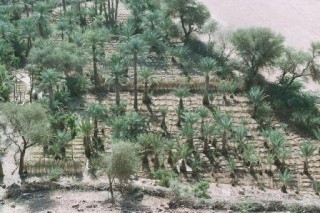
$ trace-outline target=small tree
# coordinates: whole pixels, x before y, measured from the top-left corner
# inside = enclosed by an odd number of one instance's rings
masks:
[[[179,99],[179,104],[177,109],[178,117],[177,126],[180,127],[181,127],[181,116],[183,115],[184,109],[183,98],[187,97],[188,95],[189,97],[189,90],[187,88],[181,87],[179,87],[174,90],[174,95],[178,97]]]
[[[92,124],[89,119],[85,119],[81,121],[79,127],[83,135],[83,143],[85,151],[85,155],[89,160],[91,159],[92,151],[92,145],[91,136],[94,130],[94,126]]]
[[[201,30],[206,21],[210,18],[210,13],[209,11],[204,4],[198,2],[194,0],[166,0],[167,8],[167,13],[173,17],[179,19],[183,30],[185,43],[186,42],[190,41],[190,37],[193,32]]]
[[[313,155],[316,150],[316,147],[311,141],[307,140],[309,141],[304,141],[303,144],[300,145],[301,156],[304,157],[304,173],[307,174],[308,174],[308,159]]]
[[[204,75],[205,79],[205,88],[206,92],[204,94],[203,101],[203,105],[208,106],[209,106],[209,101],[208,94],[209,90],[210,74],[213,70],[215,65],[215,63],[213,59],[208,57],[204,57],[206,58],[202,58],[200,62],[200,70],[203,75]]]
[[[50,124],[48,119],[46,110],[39,104],[35,103],[24,105],[18,105],[7,103],[9,104],[3,104],[0,109],[5,117],[5,121],[12,127],[13,131],[14,132],[7,134],[13,144],[17,146],[20,153],[19,168],[19,175],[23,175],[25,171],[24,166],[24,159],[27,149],[38,144],[45,144],[49,139],[51,135]],[[21,140],[18,139],[20,136]]]
[[[102,172],[106,174],[109,180],[109,188],[111,195],[112,202],[114,202],[114,196],[113,185],[116,178],[122,183],[127,181],[130,177],[132,175],[136,173],[140,167],[140,160],[136,152],[136,147],[132,144],[128,142],[120,142],[112,144],[112,153],[108,155],[106,154],[101,157],[100,165]]]
[[[259,108],[265,100],[267,96],[265,95],[263,90],[260,87],[256,86],[254,87],[253,87],[249,90],[248,95],[249,100],[250,104],[251,105],[253,109],[252,116],[254,118],[256,118],[257,113]]]
[[[279,175],[279,179],[282,184],[282,185],[281,189],[283,193],[287,193],[287,188],[288,184],[292,181],[293,177],[293,173],[290,171],[286,169],[286,170],[280,172]]]

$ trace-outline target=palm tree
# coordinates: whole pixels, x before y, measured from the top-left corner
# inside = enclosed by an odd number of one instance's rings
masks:
[[[145,105],[151,105],[152,103],[151,97],[149,95],[149,85],[147,85],[151,82],[153,82],[154,78],[152,71],[149,69],[145,68],[140,71],[139,75],[142,81],[143,81],[144,87],[143,97],[142,100]]]
[[[100,85],[100,80],[98,72],[98,53],[97,49],[99,46],[99,45],[103,46],[103,43],[108,40],[108,36],[109,34],[107,30],[103,29],[95,29],[93,28],[86,31],[85,36],[86,43],[91,47],[92,58],[93,66],[94,87],[96,92],[97,92],[97,89]]]
[[[201,119],[201,127],[200,132],[202,137],[203,137],[204,127],[204,119],[208,117],[209,115],[209,111],[205,108],[198,108],[200,109],[196,109],[198,110],[196,111],[199,116]]]
[[[218,128],[222,136],[223,147],[222,148],[223,151],[226,151],[227,139],[228,133],[232,133],[231,132],[233,128],[233,120],[231,116],[227,114],[222,114],[220,109],[218,107],[214,113],[214,115],[216,122],[218,126]]]
[[[209,104],[208,94],[209,88],[210,77],[209,77],[211,72],[212,72],[215,65],[215,63],[213,59],[208,57],[204,57],[206,58],[202,58],[200,62],[200,70],[203,75],[204,75],[205,79],[205,88],[206,92],[203,98],[203,105],[208,106]]]
[[[54,143],[50,145],[50,150],[53,151],[54,157],[57,161],[59,159],[63,159],[65,158],[66,150],[66,146],[68,141],[70,141],[71,137],[71,136],[68,132],[64,131],[58,131],[56,134],[55,138],[55,142]]]
[[[63,79],[60,73],[53,69],[48,69],[40,74],[40,87],[47,89],[49,96],[49,105],[51,110],[55,109],[54,108],[54,88],[59,85],[63,82]]]
[[[59,20],[61,21],[57,22],[57,26],[56,27],[59,32],[60,32],[60,36],[62,40],[64,40],[65,34],[69,27],[69,24],[67,20]]]
[[[162,118],[160,126],[164,132],[164,135],[167,136],[168,136],[169,133],[168,132],[166,122],[166,116],[168,112],[168,108],[167,107],[163,107],[159,109],[159,110],[161,114]]]
[[[281,189],[283,193],[287,193],[287,188],[288,184],[292,181],[293,177],[293,173],[290,171],[286,169],[287,170],[281,171],[280,171],[279,175],[279,179],[282,184],[282,185]]]
[[[21,35],[22,39],[26,39],[27,43],[27,46],[26,57],[28,56],[29,52],[32,47],[33,41],[36,35],[36,26],[31,18],[26,18],[19,21],[20,37]]]
[[[134,37],[125,43],[125,44],[122,48],[123,53],[128,57],[127,59],[133,64],[134,72],[134,110],[138,112],[138,101],[137,97],[138,91],[137,87],[138,81],[137,67],[139,63],[145,59],[147,57],[149,48],[146,43],[145,41],[138,37]]]
[[[255,86],[251,88],[248,94],[249,101],[253,109],[252,117],[255,118],[258,110],[258,108],[265,100],[267,96],[265,95],[263,90],[259,87],[257,86]]]
[[[308,159],[313,155],[316,150],[316,147],[311,141],[307,140],[308,141],[304,141],[303,144],[300,145],[301,156],[304,157],[304,173],[307,174],[308,174]]]
[[[106,117],[107,115],[107,111],[106,107],[102,104],[90,104],[87,110],[87,111],[89,115],[93,120],[94,130],[94,137],[93,137],[96,142],[98,141],[98,131],[99,133],[98,126],[98,120],[100,120]]]
[[[38,2],[35,4],[35,8],[37,12],[33,17],[35,21],[35,23],[38,29],[38,32],[42,38],[47,38],[50,34],[51,31],[50,26],[48,19],[48,15],[51,5],[46,2]]]
[[[109,79],[108,77],[108,82],[112,83],[114,87],[116,97],[115,101],[117,106],[121,105],[120,104],[120,83],[123,78],[123,77],[125,70],[123,66],[119,63],[115,64],[112,63],[110,68]]]
[[[91,136],[93,132],[94,128],[94,127],[90,121],[89,119],[85,119],[80,122],[79,128],[81,131],[83,135],[83,142],[85,150],[85,156],[89,159],[91,159],[92,147]]]
[[[182,117],[185,125],[184,126],[182,130],[182,134],[187,137],[187,142],[190,148],[194,147],[193,146],[193,138],[195,134],[194,127],[193,129],[194,124],[198,121],[199,117],[200,116],[196,113],[183,113]]]
[[[179,99],[179,104],[177,110],[178,114],[178,118],[177,125],[180,129],[181,126],[181,117],[184,111],[183,97],[184,98],[188,96],[189,96],[189,90],[187,88],[183,87],[179,87],[174,90],[174,95],[178,97]]]
[[[251,174],[252,173],[254,172],[253,167],[255,164],[259,162],[259,158],[257,154],[256,153],[255,149],[254,144],[251,143],[246,145],[243,153],[243,157],[245,161],[249,164],[249,169]]]

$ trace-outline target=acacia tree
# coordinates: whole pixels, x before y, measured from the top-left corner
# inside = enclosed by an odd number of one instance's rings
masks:
[[[49,140],[51,135],[50,124],[48,119],[46,110],[40,104],[36,103],[29,104],[25,105],[18,105],[10,103],[2,105],[0,109],[3,114],[5,118],[5,122],[10,125],[13,131],[7,135],[13,144],[17,146],[20,153],[19,168],[19,173],[21,176],[25,172],[24,165],[25,165],[24,160],[27,149],[33,146],[40,144],[46,144]]]
[[[138,81],[138,73],[137,68],[138,64],[145,60],[148,54],[149,48],[145,41],[138,37],[133,37],[127,42],[126,42],[122,48],[122,51],[127,58],[132,64],[134,69],[134,110],[138,112],[138,98],[137,100],[138,91],[137,87]]]
[[[116,178],[121,183],[126,182],[130,177],[130,176],[134,174],[139,170],[141,162],[136,152],[136,147],[132,143],[126,142],[118,142],[113,144],[111,148],[112,153],[108,155],[104,155],[100,158],[100,162],[99,166],[102,171],[106,174],[109,180],[109,189],[111,194],[111,198],[114,203],[114,195],[113,184]]]
[[[266,28],[249,28],[247,29],[240,29],[234,32],[231,38],[231,42],[233,45],[243,65],[240,66],[240,68],[243,72],[245,76],[245,82],[247,88],[251,88],[254,83],[259,72],[263,68],[269,66],[274,65],[276,61],[281,55],[284,47],[283,44],[284,39],[281,35],[277,35],[273,33],[270,29]]]
[[[180,20],[181,26],[183,30],[184,36],[184,41],[187,42],[190,40],[190,37],[193,32],[200,31],[205,23],[210,17],[210,13],[204,4],[198,2],[194,0],[166,0],[166,5],[167,13],[171,16]]]
[[[293,84],[296,79],[306,78],[311,77],[313,80],[318,81],[320,80],[320,71],[317,63],[316,62],[319,55],[320,43],[314,43],[311,45],[311,49],[310,53],[296,50],[292,48],[286,48],[283,53],[281,58],[277,62],[278,67],[281,69],[282,73],[279,79],[279,84],[283,86],[283,92],[284,94],[289,87]]]

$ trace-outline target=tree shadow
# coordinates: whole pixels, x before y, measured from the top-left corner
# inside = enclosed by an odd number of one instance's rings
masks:
[[[121,210],[121,212],[127,213],[132,212],[150,212],[150,207],[143,205],[140,200],[134,199],[129,195],[127,196],[125,196],[119,203]]]
[[[50,198],[51,193],[48,189],[47,191],[36,192],[30,193],[25,193],[17,199],[15,199],[15,202],[22,205],[26,205],[30,212],[39,212],[46,211],[54,207],[59,204],[60,203],[58,203]]]

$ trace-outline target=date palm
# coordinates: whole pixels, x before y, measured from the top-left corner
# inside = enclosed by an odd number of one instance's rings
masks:
[[[57,86],[63,83],[63,80],[62,75],[55,70],[53,69],[47,69],[47,70],[41,73],[40,76],[40,87],[47,89],[49,96],[49,106],[52,111],[54,108],[54,91]]]
[[[286,170],[280,172],[279,175],[279,179],[282,184],[282,185],[281,189],[283,193],[287,193],[287,188],[288,184],[292,181],[293,177],[293,173],[289,170],[286,169]]]
[[[257,86],[253,86],[248,93],[249,102],[253,109],[252,117],[255,118],[257,114],[258,108],[265,100],[267,96],[265,95],[263,90],[259,87]]]
[[[108,82],[112,83],[114,87],[116,97],[115,102],[118,107],[120,104],[120,89],[121,81],[124,77],[124,74],[125,70],[123,66],[119,63],[115,64],[111,64],[110,71],[109,75]]]
[[[316,150],[316,147],[311,141],[307,140],[309,141],[304,141],[300,146],[301,156],[304,157],[304,173],[308,174],[308,159],[313,155]]]
[[[150,98],[149,91],[149,83],[152,83],[154,81],[154,77],[153,73],[150,69],[146,68],[143,68],[139,74],[140,78],[144,85],[144,89],[143,96],[142,100],[145,105],[151,105],[152,103],[151,96]]]
[[[215,65],[214,59],[207,57],[200,59],[200,70],[203,75],[204,75],[205,79],[205,87],[206,93],[204,94],[203,101],[203,105],[207,106],[209,105],[208,92],[209,90],[210,74],[213,70]]]
[[[126,42],[122,48],[122,51],[127,58],[127,60],[133,65],[134,73],[134,77],[133,75],[134,81],[134,110],[138,112],[138,100],[137,95],[138,97],[138,91],[137,87],[138,83],[138,64],[142,64],[140,63],[145,60],[148,55],[149,49],[149,48],[145,41],[138,37],[134,37],[130,39],[130,40]]]
[[[108,38],[109,34],[107,30],[103,29],[99,29],[93,28],[88,30],[87,30],[85,34],[85,40],[87,44],[91,49],[92,58],[93,68],[94,86],[96,93],[97,91],[97,89],[100,85],[100,80],[98,70],[98,65],[99,59],[98,61],[99,56],[98,53],[99,53],[98,49],[101,45],[103,48],[103,43],[108,40]]]
[[[31,18],[26,18],[19,21],[19,30],[21,38],[26,40],[27,44],[26,58],[28,56],[29,52],[32,47],[33,41],[36,35],[36,26]]]
[[[181,116],[183,115],[184,109],[183,98],[187,97],[188,95],[189,97],[189,90],[187,88],[183,87],[179,87],[174,90],[174,95],[178,97],[179,99],[179,104],[177,109],[178,117],[177,125],[180,129],[181,125],[181,119],[182,121]]]
[[[93,124],[91,123],[89,119],[84,119],[80,122],[79,127],[79,128],[83,135],[83,143],[85,151],[85,155],[89,160],[91,159],[92,149],[92,145],[91,136],[93,132],[94,128]]]
[[[107,111],[106,107],[102,104],[90,104],[87,110],[87,111],[89,115],[93,120],[94,130],[94,140],[97,141],[98,141],[98,131],[99,133],[98,126],[98,121],[106,117],[107,115]]]

